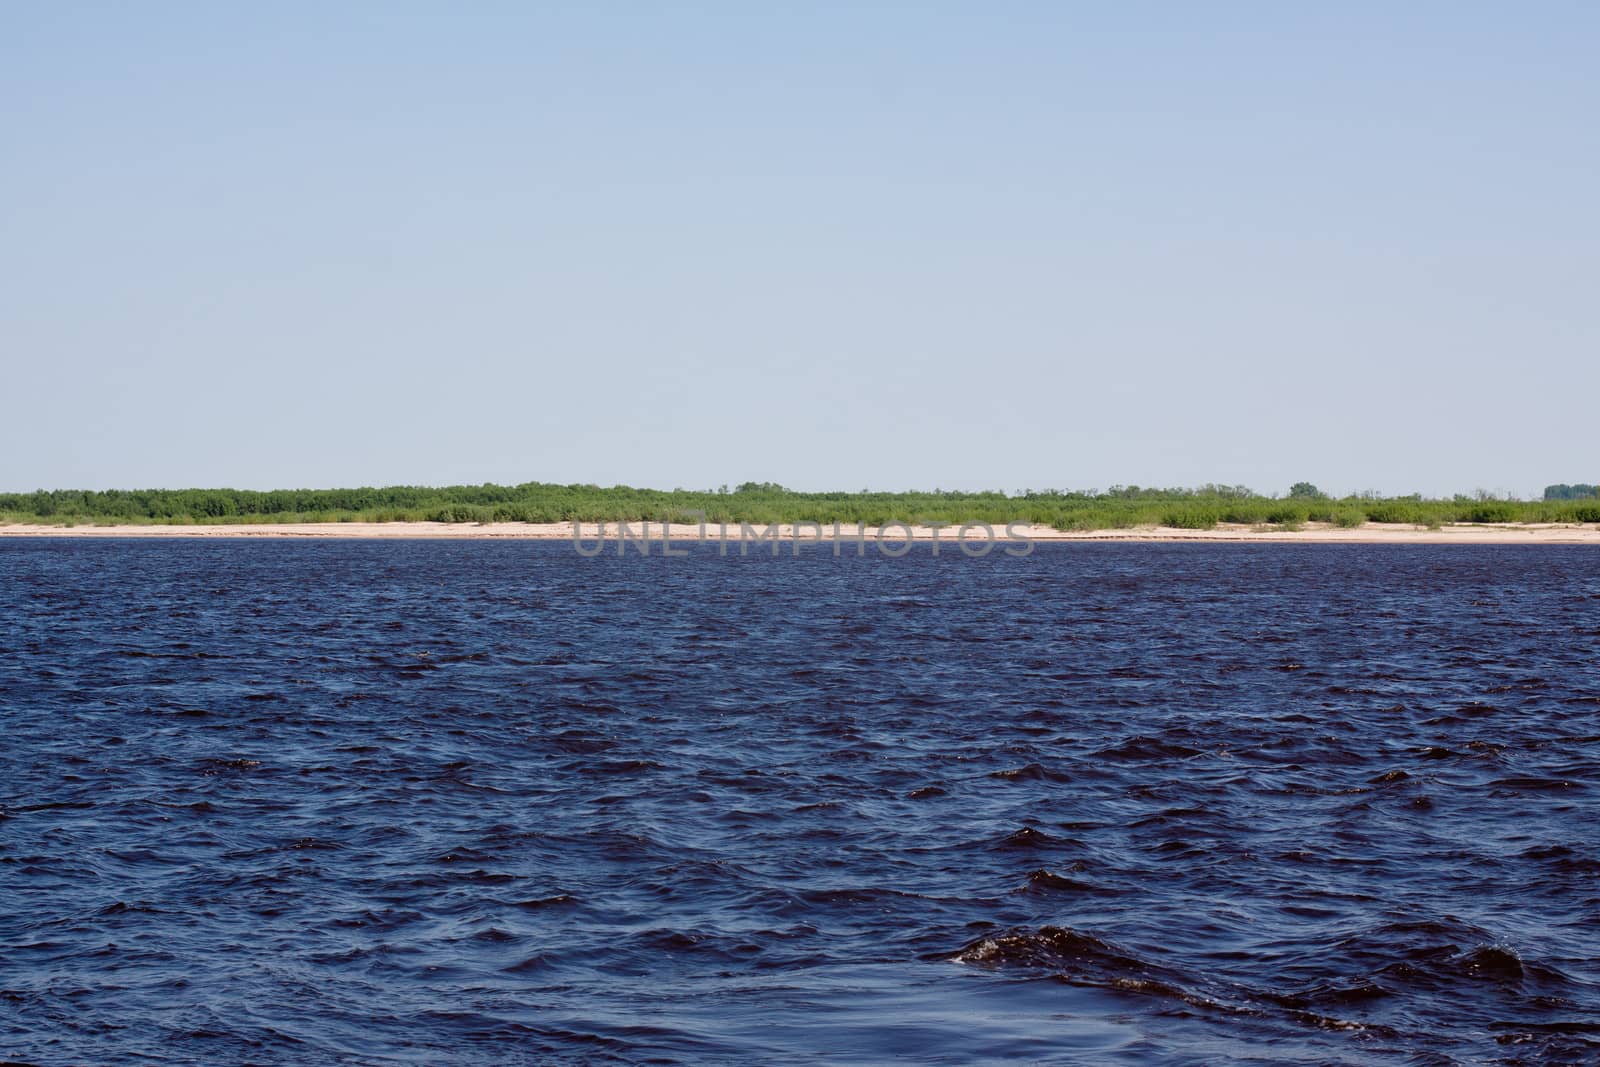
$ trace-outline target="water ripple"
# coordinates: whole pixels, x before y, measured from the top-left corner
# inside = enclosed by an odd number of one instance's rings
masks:
[[[792,557],[578,558],[564,543],[73,541],[0,541],[0,723],[0,1061],[70,1063],[1030,1062],[1211,1064],[1558,1064],[1600,1062],[1600,866],[1592,831],[1600,812],[1600,636],[1592,617],[1600,560],[1585,547],[1046,545],[1024,559]]]

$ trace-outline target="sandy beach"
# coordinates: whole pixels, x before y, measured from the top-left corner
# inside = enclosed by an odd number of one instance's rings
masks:
[[[1352,529],[1312,523],[1293,531],[1224,524],[1205,531],[1156,526],[1092,531],[1061,531],[1045,526],[1014,525],[1011,536],[1041,542],[1095,541],[1283,543],[1429,544],[1600,544],[1600,524],[1566,524],[1450,525],[1435,529],[1406,525],[1369,523]],[[511,539],[572,540],[574,524],[389,522],[332,522],[328,523],[139,525],[82,525],[0,524],[0,537],[129,538],[343,538],[384,539]],[[908,534],[917,541],[956,542],[956,527],[890,526],[881,533],[886,544],[902,541]],[[776,538],[784,542],[832,541],[833,526],[818,528],[778,525]],[[691,524],[670,526],[668,536],[674,543],[701,539],[701,527]],[[847,525],[839,527],[839,536],[853,544],[860,536],[874,542],[881,532],[873,526],[862,531]],[[706,539],[738,541],[739,526],[729,524],[724,535],[713,523],[704,529]],[[600,524],[582,523],[578,534],[590,546],[600,534]],[[662,523],[648,523],[648,538],[659,543],[662,536]],[[968,544],[981,545],[985,535],[980,528],[968,533]],[[629,537],[638,539],[646,524],[628,523]],[[996,545],[1007,544],[1006,528],[994,526]],[[605,537],[614,540],[619,536],[617,523],[605,524]],[[758,536],[768,531],[759,525],[754,528]]]

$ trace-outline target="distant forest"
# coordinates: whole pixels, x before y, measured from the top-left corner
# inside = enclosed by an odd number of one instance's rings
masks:
[[[1585,484],[1556,484],[1545,487],[1544,494],[1544,500],[1561,500],[1594,499],[1600,498],[1600,486]]]
[[[1542,501],[1501,500],[1484,493],[1447,499],[1361,495],[1330,498],[1309,483],[1296,483],[1285,497],[1261,495],[1243,486],[1210,485],[1167,489],[1116,486],[1106,490],[847,492],[797,492],[772,483],[746,483],[733,489],[664,491],[623,486],[567,485],[531,482],[513,486],[498,485],[254,491],[229,489],[53,491],[0,495],[0,521],[64,524],[337,522],[341,521],[530,522],[695,521],[691,513],[703,512],[709,522],[765,524],[802,521],[878,525],[892,520],[930,523],[1027,522],[1069,531],[1159,525],[1201,529],[1228,522],[1291,529],[1312,521],[1353,527],[1369,521],[1436,527],[1447,523],[1600,522],[1600,492],[1592,485],[1551,485]]]

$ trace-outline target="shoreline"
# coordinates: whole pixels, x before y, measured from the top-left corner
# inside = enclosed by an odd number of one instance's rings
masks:
[[[1353,529],[1312,522],[1295,531],[1223,524],[1204,530],[1154,526],[1071,532],[1018,523],[1010,528],[1017,538],[1040,542],[1156,542],[1426,544],[1600,544],[1600,524],[1456,524],[1433,529],[1408,525],[1367,523]],[[121,538],[276,538],[520,540],[574,540],[573,523],[326,522],[322,523],[131,524],[58,526],[22,523],[0,524],[0,537]],[[832,523],[817,530],[803,524],[778,524],[777,540],[784,542],[833,544],[834,534]],[[911,540],[955,546],[957,527],[909,527]],[[863,536],[870,545],[878,540],[880,528],[839,525],[839,541],[852,545]],[[693,524],[673,524],[666,535],[673,543],[701,540],[701,528]],[[885,544],[896,544],[905,540],[907,528],[892,524],[882,536]],[[579,523],[583,544],[594,545],[601,523]],[[996,547],[1020,542],[1008,541],[1006,526],[993,525]],[[662,523],[648,523],[649,540],[656,545],[662,541]],[[607,541],[616,543],[618,523],[604,523]],[[739,541],[739,526],[728,524],[726,538],[731,544]],[[720,540],[716,523],[705,527],[705,540]],[[627,523],[631,540],[637,541],[642,523]],[[982,545],[984,535],[975,529],[968,543]],[[751,540],[751,552],[766,548],[761,541]]]

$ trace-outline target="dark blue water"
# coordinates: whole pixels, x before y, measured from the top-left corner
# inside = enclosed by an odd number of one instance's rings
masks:
[[[1025,557],[773,558],[579,559],[566,543],[63,541],[0,542],[0,1057],[36,1064],[716,1062],[1403,1063],[1595,1063],[1600,1053],[1600,553],[1580,547],[1062,545]]]

